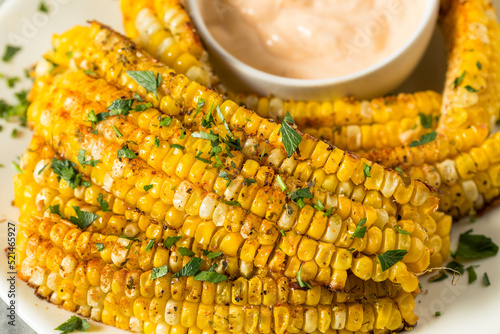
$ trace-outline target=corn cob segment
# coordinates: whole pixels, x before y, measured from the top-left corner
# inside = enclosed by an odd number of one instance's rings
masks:
[[[333,205],[337,202],[337,211],[332,211],[333,216],[327,219],[322,211],[314,215],[314,208],[308,205],[300,210],[295,206],[290,208],[297,213],[288,216],[285,201],[286,197],[278,187],[274,190],[257,181],[254,186],[255,192],[249,197],[249,193],[243,188],[247,198],[254,202],[250,204],[251,214],[246,213],[244,209],[232,208],[224,202],[219,202],[217,194],[207,195],[205,190],[188,181],[184,181],[173,195],[173,201],[163,198],[157,203],[168,212],[182,212],[202,218],[204,196],[212,201],[214,209],[209,209],[213,223],[199,225],[215,234],[213,238],[203,239],[199,249],[221,250],[227,255],[243,261],[240,267],[243,275],[250,275],[253,267],[260,268],[268,264],[271,272],[284,272],[287,277],[294,277],[301,261],[307,261],[304,271],[305,276],[342,289],[344,280],[328,282],[328,278],[336,279],[338,271],[343,272],[356,265],[356,272],[364,279],[369,279],[373,275],[381,276],[380,267],[373,253],[379,254],[397,247],[411,247],[410,239],[397,241],[396,222],[392,223],[386,219],[387,214],[380,210],[381,218],[378,218],[377,210],[352,203],[346,199],[330,196],[325,200]],[[153,170],[140,160],[129,167],[138,168],[133,175],[145,175],[148,182],[116,178],[107,186],[103,183],[107,175],[117,168],[111,166],[117,163],[123,167],[123,162],[115,159],[119,146],[107,144],[92,133],[86,134],[87,128],[67,121],[59,131],[55,128],[43,128],[35,116],[39,110],[47,110],[44,106],[35,101],[30,109],[30,122],[37,124],[35,130],[62,144],[57,148],[60,154],[74,160],[80,148],[88,151],[93,148],[93,157],[102,156],[94,148],[104,149],[109,153],[95,167],[79,166],[80,171],[88,175],[94,183],[103,186],[108,191],[112,192],[121,200],[147,213],[153,214],[154,199],[143,190],[145,183],[151,182],[153,174],[164,178],[169,175],[162,176],[165,170]],[[299,256],[292,252],[288,254],[276,251],[271,245],[280,239],[279,226],[284,234],[295,229],[295,237],[287,240],[295,247],[302,237],[299,248],[310,249],[308,253],[314,256],[316,248],[320,252],[314,261],[309,255]],[[99,123],[97,130],[110,140],[131,141],[136,137],[128,137],[132,130],[125,127],[123,121],[106,124],[107,120]],[[361,219],[365,219],[367,227],[374,224],[373,229],[383,229],[383,234],[373,234],[369,248],[365,249],[363,237],[359,246],[349,239]],[[403,284],[404,288],[414,292],[419,283],[404,263],[391,271],[390,279]],[[420,256],[411,256],[407,266],[414,272],[421,272],[429,265],[430,249],[417,247],[412,250],[408,249],[411,254],[417,252]],[[334,254],[333,248],[323,246],[315,241],[309,243],[308,238],[332,242],[338,247],[352,247],[368,254],[360,261],[352,261],[350,253],[339,250]],[[267,193],[273,194],[278,198],[268,209],[263,211],[260,196]],[[50,91],[53,109],[59,108],[58,101],[68,101],[64,96],[59,97],[58,91]],[[251,234],[241,235],[240,231],[248,227],[256,227],[260,234],[257,238]],[[180,227],[185,218],[179,217],[174,221],[170,220],[164,221],[169,227],[176,228]],[[418,246],[428,239],[424,230],[418,227],[415,237],[420,239]],[[77,119],[82,119],[84,115],[77,114],[86,108],[78,108],[65,111]],[[115,128],[119,128],[123,135],[119,138],[114,134],[110,136],[112,123]],[[226,193],[230,187],[224,190],[225,198],[230,201],[241,196]],[[46,116],[48,121],[51,117],[64,118],[64,111],[60,114],[54,112]],[[245,253],[252,250],[256,245],[259,250],[255,256]],[[333,269],[318,270],[318,265],[328,266],[329,262]],[[189,222],[193,227],[201,223],[198,218]],[[68,137],[66,133],[80,133],[79,137]],[[242,255],[238,254],[239,246],[244,242]],[[318,190],[317,196],[325,199],[325,194]],[[280,226],[276,224],[280,216],[284,217]],[[238,191],[242,187],[235,181]],[[391,239],[382,239],[383,235],[387,235]],[[180,167],[168,166],[178,171]],[[401,211],[402,217],[406,216],[406,211]],[[97,111],[97,103],[91,105]],[[283,267],[281,263],[286,260],[287,265]],[[337,259],[345,264],[336,264]],[[220,239],[220,244],[212,244]],[[175,205],[167,210],[170,204]],[[224,225],[223,229],[215,228]]]
[[[390,295],[383,297],[376,297],[380,292],[375,285],[353,286],[353,290],[368,294],[369,299],[346,299],[343,294],[332,293],[319,286],[306,290],[295,287],[286,280],[255,277],[249,280],[241,278],[215,284],[195,280],[191,278],[171,278],[171,273],[159,278],[152,278],[152,271],[121,269],[98,258],[74,256],[81,248],[80,244],[68,250],[57,236],[70,224],[63,221],[55,222],[47,219],[41,220],[28,216],[20,216],[22,228],[17,247],[23,259],[19,269],[21,278],[37,288],[37,294],[68,309],[119,328],[135,331],[162,330],[167,328],[208,330],[211,326],[217,331],[237,329],[250,333],[262,331],[278,333],[308,331],[344,330],[367,332],[374,330],[394,330],[402,328],[405,324],[414,325],[417,319],[413,311],[415,305],[412,295],[398,290],[395,286],[382,287]]]
[[[178,73],[184,74],[190,79],[208,87],[213,86],[217,83],[218,79],[212,74],[212,70],[208,62],[208,56],[192,26],[189,18],[183,7],[177,1],[161,1],[156,6],[162,9],[159,19],[155,8],[155,1],[151,0],[132,1],[128,0],[122,0],[121,4],[124,21],[125,30],[128,36],[134,40],[143,48],[152,55],[156,57],[166,65],[172,68]]]
[[[442,116],[440,124],[440,130],[453,129],[466,129],[471,126],[485,125],[491,128],[499,116],[500,101],[498,97],[500,88],[498,77],[500,70],[500,32],[495,11],[491,1],[476,0],[463,2],[463,1],[454,0],[442,2],[441,11],[441,19],[448,50],[448,68],[443,96]]]
[[[97,36],[96,49],[92,51],[93,56],[88,54],[83,57],[91,57],[96,64],[107,58],[126,57],[118,54],[126,51],[128,57],[132,57],[127,64],[122,64],[128,70],[149,68],[158,71],[162,71],[162,84],[157,89],[171,94],[160,97],[159,109],[167,115],[177,114],[182,111],[185,115],[184,123],[197,129],[202,119],[209,111],[212,104],[216,102],[221,106],[221,110],[230,130],[253,139],[258,142],[267,140],[271,146],[267,153],[276,148],[275,155],[279,162],[278,167],[295,169],[299,161],[309,164],[310,176],[315,170],[323,167],[327,175],[338,174],[340,181],[348,181],[353,178],[357,185],[361,182],[370,183],[362,173],[361,168],[362,164],[359,158],[345,154],[341,150],[333,149],[326,144],[305,135],[299,148],[300,154],[294,154],[290,159],[284,159],[284,147],[279,134],[280,127],[276,124],[263,119],[243,108],[239,108],[230,101],[224,102],[219,95],[206,89],[195,83],[190,83],[186,78],[179,75],[175,76],[169,71],[163,72],[162,67],[146,55],[129,53],[130,47],[126,41],[117,35],[112,40],[108,37],[111,32],[104,27],[94,24],[92,28],[92,36]],[[418,201],[434,200],[429,191],[423,189],[419,191],[423,197],[417,195],[416,188],[422,188],[418,185],[411,191],[406,191],[408,196],[417,196]],[[200,121],[193,123],[193,111],[197,108],[200,97],[207,101],[197,114]],[[124,87],[128,86],[127,81],[141,93],[140,88],[123,74],[118,83]],[[224,133],[223,121],[217,116],[213,119],[218,125],[213,131]],[[397,177],[386,177],[385,180],[392,180],[398,184],[402,184],[401,178]],[[149,93],[146,100],[158,105],[157,100]],[[341,166],[330,166],[340,157]],[[381,174],[382,178],[392,172],[382,169]],[[101,38],[105,38],[111,45],[103,46]],[[252,150],[248,153],[256,154],[260,153],[260,147],[256,150]],[[405,202],[410,199],[406,197],[405,199],[399,198],[395,202]],[[394,192],[389,191],[387,195],[393,198]],[[77,64],[84,59],[74,59]],[[110,78],[112,83],[119,78]],[[383,186],[378,180],[373,183]],[[176,108],[170,108],[171,104],[176,104]],[[353,163],[353,167],[342,166]],[[137,63],[141,63],[141,67],[135,67]],[[116,63],[112,72],[117,70]],[[281,161],[289,167],[282,166]],[[327,153],[319,153],[326,149]],[[251,123],[245,120],[252,119]]]
[[[329,102],[299,101],[284,101],[276,97],[270,98],[241,94],[228,93],[228,98],[237,103],[255,111],[260,116],[266,118],[272,118],[282,123],[287,112],[290,113],[297,125],[301,128],[340,127],[340,126],[357,125],[385,124],[390,121],[400,121],[406,118],[413,118],[422,115],[433,118],[440,118],[441,95],[432,91],[425,91],[412,94],[400,94],[396,96],[388,96],[371,100],[359,101],[353,98],[344,98]]]

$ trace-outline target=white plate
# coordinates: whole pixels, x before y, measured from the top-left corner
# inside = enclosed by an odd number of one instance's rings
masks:
[[[48,16],[37,11],[39,0],[9,0],[0,7],[0,57],[3,53],[6,44],[22,44],[23,50],[7,65],[0,61],[0,73],[22,77],[24,69],[38,60],[49,47],[52,34],[62,32],[77,24],[83,24],[90,19],[96,19],[121,31],[121,17],[117,0],[44,0],[53,6]],[[426,277],[421,280],[426,293],[418,297],[417,312],[420,318],[417,328],[411,333],[429,333],[446,332],[457,334],[477,332],[486,333],[500,333],[500,323],[497,318],[500,307],[500,256],[471,263],[477,265],[478,280],[472,285],[467,285],[467,276],[463,277],[457,286],[451,286],[450,281],[434,283],[428,283]],[[18,126],[0,121],[4,129],[0,134],[0,163],[4,165],[0,170],[0,221],[4,220],[0,225],[0,251],[7,247],[7,221],[16,222],[19,210],[11,206],[13,195],[12,176],[15,172],[10,162],[22,154],[32,135],[24,128],[21,138],[11,139],[10,134],[13,128]],[[38,333],[47,333],[68,319],[72,314],[35,297],[32,290],[23,282],[18,281],[16,287],[16,301],[17,313]],[[430,48],[421,64],[411,78],[401,87],[401,91],[410,91],[426,89],[442,90],[445,69],[443,39],[437,33]],[[491,236],[496,242],[500,244],[500,209],[495,209],[471,225],[468,220],[453,226],[452,241],[452,249],[456,249],[456,244],[459,234],[471,228],[477,233]],[[7,278],[8,267],[5,256],[0,256],[0,297],[9,304]],[[24,82],[13,90],[6,88],[4,80],[0,80],[0,97],[12,102],[13,92],[29,86],[29,81]],[[88,333],[104,332],[109,333],[124,333],[117,329],[92,322]],[[483,271],[487,271],[492,285],[488,287],[482,286]],[[440,317],[433,316],[438,311],[442,313]],[[496,5],[500,8],[500,0],[495,0]]]

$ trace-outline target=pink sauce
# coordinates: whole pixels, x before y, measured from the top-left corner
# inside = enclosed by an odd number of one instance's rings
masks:
[[[417,29],[423,12],[424,0],[201,0],[202,11],[207,27],[218,43],[231,54],[246,64],[268,73],[285,77],[307,79],[322,79],[342,76],[361,71],[389,57],[404,45]]]

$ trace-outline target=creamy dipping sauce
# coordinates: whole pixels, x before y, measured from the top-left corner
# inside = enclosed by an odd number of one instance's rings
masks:
[[[407,42],[416,31],[422,16],[425,0],[200,0],[201,11],[208,29],[218,43],[228,52],[243,62],[255,68],[271,74],[290,78],[309,79],[320,79],[338,77],[361,71],[391,56]]]

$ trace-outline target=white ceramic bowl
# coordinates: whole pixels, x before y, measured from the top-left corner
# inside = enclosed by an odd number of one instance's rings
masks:
[[[399,86],[413,71],[427,48],[436,24],[439,5],[439,0],[420,0],[425,3],[420,23],[417,28],[402,47],[386,59],[363,70],[348,75],[327,79],[298,79],[282,77],[264,72],[248,65],[237,59],[224,49],[213,37],[206,26],[200,5],[201,1],[214,1],[212,0],[187,0],[187,6],[194,24],[209,52],[214,69],[228,89],[235,91],[253,92],[264,96],[273,95],[284,99],[307,100],[330,100],[334,98],[349,95],[361,98],[368,98],[387,94]]]

